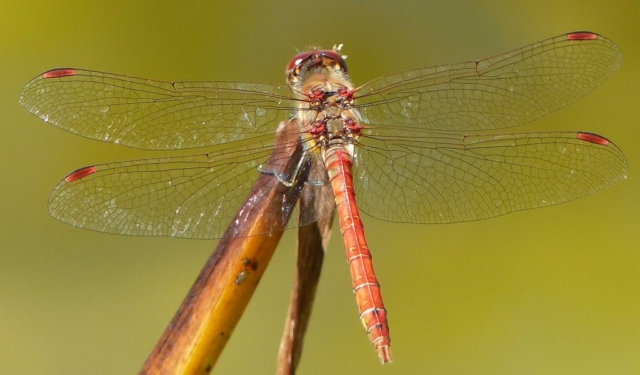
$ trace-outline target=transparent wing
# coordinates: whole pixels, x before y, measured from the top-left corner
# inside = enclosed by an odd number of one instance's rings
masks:
[[[355,172],[358,203],[363,212],[382,220],[397,222],[428,223],[447,223],[485,219],[515,211],[547,206],[565,202],[590,194],[613,184],[626,176],[627,162],[619,148],[605,138],[590,133],[568,132],[499,134],[489,135],[472,135],[423,132],[419,137],[416,132],[410,140],[392,136],[362,136],[356,159]]]
[[[597,34],[586,32],[575,32],[548,39],[487,59],[413,70],[380,78],[362,86],[357,93],[357,106],[364,122],[383,127],[401,125],[425,130],[468,131],[498,129],[525,124],[576,101],[602,83],[619,68],[622,56],[619,50],[611,41]]]
[[[193,148],[242,140],[273,133],[279,121],[286,119],[294,106],[294,100],[289,98],[289,91],[286,87],[264,84],[227,82],[164,82],[80,69],[56,69],[44,73],[36,77],[25,86],[21,95],[21,103],[26,109],[46,122],[76,134],[98,140],[122,144],[133,148],[163,150]]]
[[[614,44],[597,34],[582,32],[559,36],[489,59],[406,72],[373,81],[357,90],[357,107],[366,126],[358,144],[355,168],[359,204],[364,212],[380,219],[399,222],[440,223],[483,219],[518,210],[560,203],[592,193],[624,177],[627,163],[619,149],[603,137],[580,132],[474,135],[439,132],[496,129],[524,124],[573,102],[599,85],[618,68],[622,57]],[[146,149],[173,149],[208,146],[238,141],[232,145],[221,145],[204,154],[133,161],[91,166],[72,173],[56,187],[49,202],[52,215],[74,225],[106,232],[141,235],[162,235],[195,238],[220,238],[258,175],[257,167],[272,153],[274,131],[278,121],[286,119],[297,104],[284,86],[220,82],[164,82],[75,69],[54,69],[35,78],[23,89],[21,104],[42,119],[71,132],[91,138]],[[300,212],[293,225],[309,223],[333,211],[333,198],[318,151],[309,149],[301,166],[308,178],[302,193],[319,198],[309,211]],[[304,142],[309,135],[295,133],[296,142]],[[291,210],[294,202],[283,202],[283,211]],[[265,218],[280,223],[279,217]]]
[[[258,166],[267,160],[272,151],[273,142],[271,134],[260,143],[253,142],[250,146],[227,148],[197,155],[137,160],[111,163],[86,167],[71,173],[56,186],[50,197],[49,208],[53,216],[72,225],[103,232],[131,235],[160,236],[207,239],[221,237],[229,223],[241,206],[259,174]],[[334,204],[330,195],[328,201],[318,203],[315,209],[301,213],[295,212],[289,226],[303,225],[331,212]],[[331,191],[327,184],[314,185],[304,184],[303,193],[314,193],[324,196]],[[283,222],[282,216],[276,217],[265,217],[275,230],[283,230],[278,224]],[[283,211],[293,209],[295,202],[283,202]],[[272,189],[271,185],[265,185],[263,189]],[[305,220],[298,222],[298,214]]]

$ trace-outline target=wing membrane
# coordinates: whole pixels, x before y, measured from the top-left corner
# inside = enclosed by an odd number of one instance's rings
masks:
[[[499,129],[525,124],[563,107],[582,97],[601,84],[619,68],[621,61],[621,53],[615,44],[600,35],[589,33],[570,33],[545,40],[490,58],[462,63],[419,69],[380,78],[364,85],[358,92],[358,107],[364,123],[374,123],[378,127],[399,125],[427,130],[468,131]],[[587,35],[588,38],[575,39],[576,35]]]
[[[367,137],[362,139],[363,147],[359,148],[355,170],[357,200],[363,212],[382,220],[397,222],[428,223],[447,223],[485,219],[516,211],[558,204],[588,195],[613,184],[626,176],[626,160],[620,149],[604,138],[588,133],[566,132],[500,134],[496,135],[472,135],[425,132],[411,140]]]
[[[76,226],[103,232],[129,235],[160,236],[205,239],[220,238],[248,195],[259,176],[258,166],[268,160],[269,170],[276,171],[291,163],[288,152],[273,152],[273,135],[260,137],[260,142],[253,141],[249,144],[236,147],[216,147],[213,152],[187,156],[168,157],[109,163],[82,168],[71,173],[56,186],[49,199],[49,209],[52,215],[60,220]],[[296,202],[284,202],[281,214],[261,218],[270,224],[270,230],[277,231],[290,227],[307,224],[332,213],[334,205],[330,187],[326,182],[326,173],[316,154],[308,153],[304,157],[308,160],[304,167],[312,183],[302,183],[300,193],[318,197],[318,201],[306,210],[293,212],[288,224],[284,224]],[[282,184],[273,174],[273,182],[259,186],[267,197],[274,184]],[[235,223],[241,236],[247,235],[241,223]],[[291,148],[289,144],[279,144],[280,150]],[[251,195],[255,198],[260,196],[259,192]],[[250,232],[250,235],[267,234]],[[293,177],[277,175],[286,178]]]
[[[65,130],[93,139],[122,144],[133,148],[163,150],[194,148],[242,140],[273,133],[279,121],[286,119],[294,106],[294,100],[288,98],[289,92],[286,87],[264,84],[225,82],[164,82],[80,69],[57,69],[38,76],[26,85],[21,96],[21,104],[28,110],[43,120]]]
[[[55,188],[50,197],[49,208],[54,217],[76,226],[104,232],[133,235],[169,236],[191,238],[218,238],[223,234],[226,226],[242,203],[257,176],[257,168],[260,158],[266,160],[271,150],[266,148],[247,155],[246,149],[231,149],[224,152],[175,157],[137,160],[96,165],[94,172],[76,180],[63,179]]]

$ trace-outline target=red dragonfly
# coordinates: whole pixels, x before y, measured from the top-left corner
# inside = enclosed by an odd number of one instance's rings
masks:
[[[626,177],[626,160],[620,149],[604,137],[586,132],[499,133],[494,131],[525,124],[572,103],[597,87],[618,69],[622,57],[614,43],[590,31],[564,34],[486,59],[419,69],[382,77],[357,87],[350,82],[345,61],[338,49],[305,51],[293,57],[286,67],[287,86],[232,82],[165,82],[78,69],[56,69],[41,74],[28,83],[21,95],[21,105],[44,121],[81,136],[141,149],[168,150],[209,147],[209,151],[187,156],[172,156],[88,166],[70,173],[55,187],[48,204],[54,217],[76,226],[110,233],[207,239],[220,237],[259,174],[266,174],[289,186],[305,178],[304,186],[319,197],[311,208],[300,211],[290,225],[280,217],[263,218],[272,222],[273,231],[313,222],[337,208],[360,318],[383,363],[391,360],[388,320],[358,211],[389,222],[447,223],[485,219],[515,211],[553,205],[591,194]],[[295,121],[296,142],[303,150],[294,171],[285,175],[261,166],[273,149],[274,131],[280,121]],[[236,236],[269,234],[249,232],[238,222]],[[283,202],[282,213],[290,213],[295,202]]]

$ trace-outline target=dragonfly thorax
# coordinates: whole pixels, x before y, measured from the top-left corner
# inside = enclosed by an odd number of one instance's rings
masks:
[[[332,84],[328,79],[323,82],[317,84],[305,95],[308,100],[301,103],[301,109],[297,111],[296,116],[299,124],[303,127],[303,131],[313,136],[317,145],[322,147],[338,143],[356,143],[362,128],[358,123],[359,117],[353,105],[353,91],[349,82],[349,86],[338,84]]]

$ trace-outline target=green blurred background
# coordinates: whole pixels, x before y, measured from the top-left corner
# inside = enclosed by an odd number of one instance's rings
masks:
[[[165,80],[234,80],[281,83],[285,64],[298,48],[343,43],[355,84],[406,69],[487,57],[565,32],[586,29],[603,34],[618,44],[624,56],[621,70],[586,99],[519,130],[580,130],[601,133],[622,147],[629,161],[629,179],[602,192],[562,206],[517,213],[487,221],[450,225],[401,225],[364,218],[390,317],[394,363],[381,367],[358,320],[342,243],[335,227],[298,373],[307,374],[640,374],[640,115],[640,1],[614,1],[336,1],[136,2],[34,1],[0,2],[1,147],[0,274],[0,374],[132,374],[138,371],[213,248],[216,242],[162,238],[137,238],[103,234],[74,228],[50,218],[46,206],[49,192],[65,174],[83,165],[150,156],[144,152],[81,138],[47,125],[23,110],[18,103],[20,90],[34,76],[53,67],[80,67]],[[213,373],[230,374],[274,374],[275,360],[293,278],[295,235],[287,232],[255,296]]]

